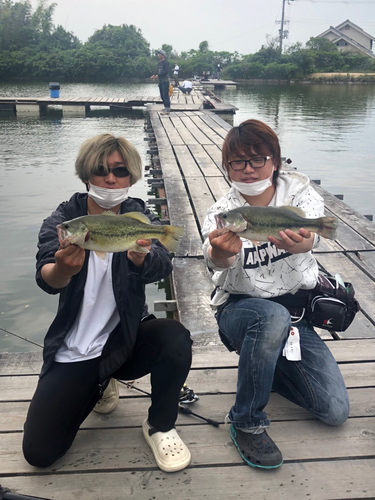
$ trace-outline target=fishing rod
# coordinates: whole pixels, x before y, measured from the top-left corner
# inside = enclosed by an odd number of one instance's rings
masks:
[[[199,398],[194,392],[191,388],[187,387],[186,382],[181,389],[180,400],[178,406],[181,412],[187,414],[195,416],[199,418],[216,427],[219,427],[220,423],[212,419],[204,417],[194,412],[187,407],[182,405],[192,403],[198,400]],[[133,385],[133,382],[126,382],[119,380],[117,380],[128,388],[136,390],[150,397],[152,397],[150,393],[139,388]]]
[[[0,486],[0,500],[49,500],[49,499],[38,497],[26,495],[24,495],[16,493],[12,493],[8,488],[4,488]]]
[[[8,330],[1,327],[0,326],[0,330],[15,337],[42,348],[43,348],[43,346],[25,337],[23,337]],[[210,329],[206,330],[202,330],[193,332],[190,332],[191,337],[192,336],[204,333],[213,333],[217,332],[217,329]],[[1,500],[1,496],[0,499]]]
[[[204,417],[192,411],[188,408],[182,405],[192,403],[198,400],[199,398],[194,392],[191,388],[187,387],[186,382],[182,387],[180,396],[179,407],[182,413],[189,414],[197,417],[218,428],[220,424],[216,421],[209,418]],[[43,349],[43,346],[37,343],[1,327],[0,326],[0,330],[15,337],[37,346]],[[128,388],[136,390],[150,397],[151,397],[151,394],[133,385],[133,382],[126,382],[119,380],[117,381],[121,383],[128,387]],[[204,333],[204,331],[199,332],[193,332],[193,334]]]
[[[0,330],[4,332],[20,339],[37,346],[41,348],[43,348],[43,346],[35,342],[30,340],[25,337],[23,337],[12,332],[8,330],[1,327],[0,326]],[[1,496],[0,498],[1,500]]]

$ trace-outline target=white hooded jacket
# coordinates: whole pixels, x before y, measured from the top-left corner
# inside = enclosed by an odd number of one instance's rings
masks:
[[[210,261],[207,254],[209,246],[208,234],[216,228],[215,214],[249,205],[241,193],[232,186],[227,194],[213,205],[207,213],[202,231],[205,238],[203,250],[207,265],[214,271],[212,278],[214,284],[217,288],[211,302],[212,307],[216,307],[222,304],[228,299],[230,294],[247,294],[252,297],[271,298],[290,293],[294,294],[300,289],[311,289],[315,287],[317,281],[318,271],[317,263],[311,252],[296,254],[290,254],[284,250],[280,250],[270,242],[262,242],[258,247],[245,238],[240,238],[243,244],[241,252],[236,255],[233,265],[229,268],[223,269],[216,266]],[[313,189],[307,176],[294,171],[280,171],[274,196],[268,206],[284,206],[289,205],[301,208],[309,219],[324,216],[324,203],[322,197]],[[319,236],[315,235],[314,248],[319,244]]]

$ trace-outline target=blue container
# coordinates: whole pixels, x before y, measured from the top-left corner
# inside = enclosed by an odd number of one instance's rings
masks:
[[[58,82],[50,82],[49,85],[50,93],[50,97],[53,98],[59,98],[59,94],[60,86]]]

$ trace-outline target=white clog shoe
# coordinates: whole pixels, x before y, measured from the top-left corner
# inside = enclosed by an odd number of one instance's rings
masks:
[[[191,460],[191,455],[189,450],[178,434],[175,428],[173,428],[167,432],[163,432],[157,431],[150,426],[147,419],[143,421],[142,429],[144,438],[150,447],[154,455],[156,462],[160,469],[166,472],[173,472],[181,470],[187,467]]]
[[[118,380],[111,378],[109,383],[103,393],[102,398],[98,401],[93,410],[98,413],[107,414],[113,411],[117,407],[119,400],[119,393]]]

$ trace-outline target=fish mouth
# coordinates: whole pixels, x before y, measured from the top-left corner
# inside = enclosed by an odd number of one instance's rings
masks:
[[[226,224],[221,215],[214,215],[217,227],[218,234],[220,235],[224,233],[225,232]]]
[[[57,228],[58,238],[61,248],[65,248],[70,244],[67,240],[67,233],[62,224],[61,225],[57,225]]]

